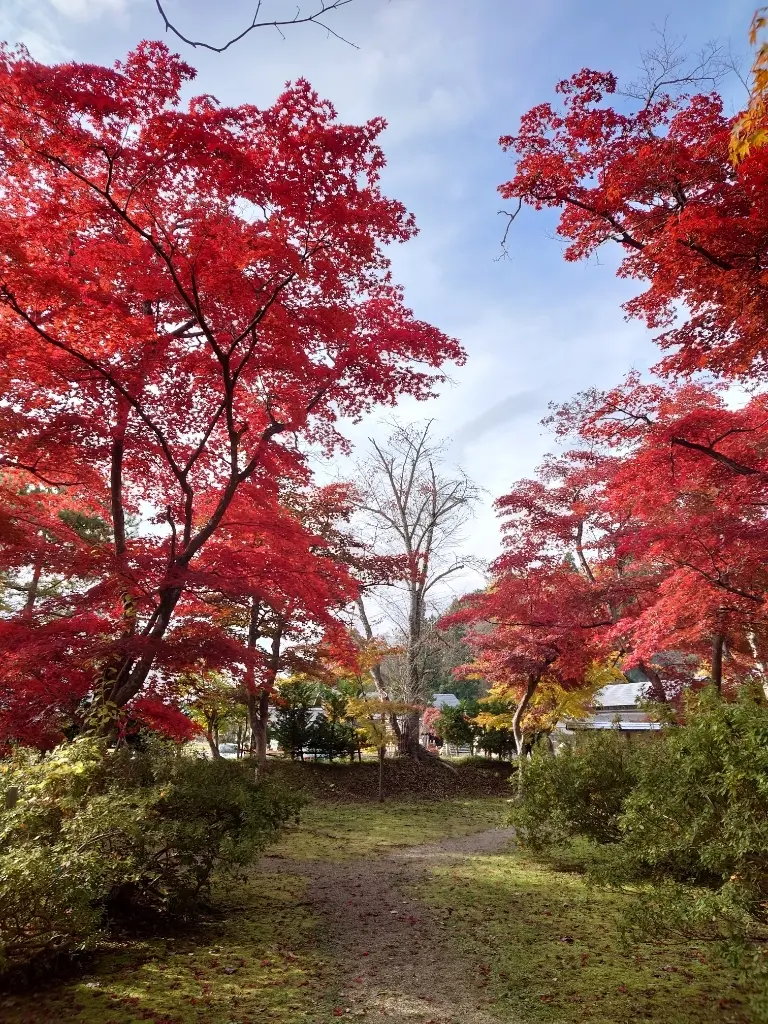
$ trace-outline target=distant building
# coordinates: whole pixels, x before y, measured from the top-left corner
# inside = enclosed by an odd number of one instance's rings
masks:
[[[575,735],[580,732],[613,729],[629,734],[634,733],[647,733],[660,730],[660,724],[651,720],[650,716],[638,706],[646,694],[647,680],[610,684],[602,688],[595,696],[587,718],[578,720],[572,719],[559,722],[555,731],[556,736],[563,738]]]
[[[444,707],[455,707],[459,706],[460,702],[457,696],[451,693],[438,693],[433,696],[432,706],[441,710]]]

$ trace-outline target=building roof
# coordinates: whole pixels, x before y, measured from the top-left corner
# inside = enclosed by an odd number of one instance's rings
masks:
[[[661,729],[661,723],[649,721],[631,721],[619,719],[613,722],[599,721],[592,720],[570,721],[563,723],[558,723],[557,730],[568,732],[583,730],[587,731],[612,729],[625,732],[644,731],[657,731]]]
[[[645,684],[641,682],[627,682],[623,683],[610,684],[604,687],[595,695],[594,702],[595,707],[605,709],[634,707],[643,696]]]
[[[449,693],[438,693],[433,696],[432,706],[437,708],[448,707],[455,707],[459,705],[460,701],[456,695]]]

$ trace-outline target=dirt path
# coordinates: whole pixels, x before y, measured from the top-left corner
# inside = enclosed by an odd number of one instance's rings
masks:
[[[339,861],[272,862],[272,870],[300,871],[310,880],[309,897],[331,952],[343,966],[343,985],[340,1007],[346,1016],[357,1016],[372,1024],[496,1024],[496,1020],[486,1009],[481,977],[454,946],[450,917],[434,913],[410,891],[434,866],[456,862],[476,854],[487,855],[503,850],[511,840],[512,829],[497,829],[454,839],[404,849],[383,856]]]

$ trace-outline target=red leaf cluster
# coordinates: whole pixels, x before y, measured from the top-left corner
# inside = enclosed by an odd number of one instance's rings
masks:
[[[310,504],[343,520],[351,498],[341,490],[312,493],[308,455],[346,446],[336,424],[403,395],[431,396],[446,361],[464,361],[460,345],[412,315],[391,276],[385,247],[415,234],[413,217],[380,190],[382,120],[346,126],[304,80],[288,86],[271,107],[224,107],[206,95],[183,103],[180,94],[195,72],[160,43],[143,43],[115,68],[82,64],[42,65],[21,51],[0,50],[0,432],[0,568],[11,589],[1,623],[0,740],[41,741],[92,702],[123,706],[190,665],[253,665],[236,612],[257,601],[304,637],[338,634],[338,611],[355,593],[355,572],[377,571],[359,555],[355,566],[321,532]]]

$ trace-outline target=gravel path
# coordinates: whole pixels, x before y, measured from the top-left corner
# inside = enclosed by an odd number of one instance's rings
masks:
[[[271,870],[303,873],[309,880],[309,899],[321,923],[321,933],[331,952],[343,967],[341,1005],[344,1017],[356,1016],[372,1024],[498,1024],[487,1009],[482,980],[454,945],[450,918],[436,913],[413,896],[411,890],[434,866],[454,863],[476,854],[489,855],[506,849],[512,837],[512,829],[497,829],[405,849],[382,856],[344,861],[272,861]]]

